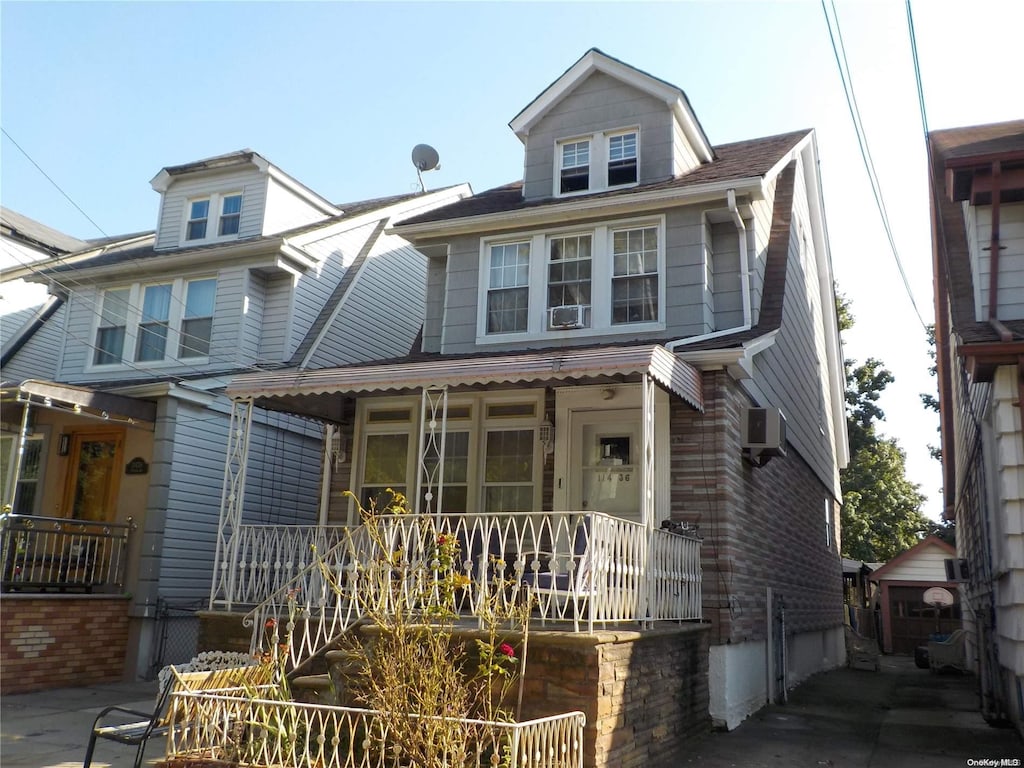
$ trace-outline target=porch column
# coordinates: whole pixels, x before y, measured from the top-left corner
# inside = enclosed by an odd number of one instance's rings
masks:
[[[448,398],[448,390],[445,386],[438,388],[424,388],[422,392],[421,411],[421,421],[419,437],[419,463],[413,508],[416,514],[441,514],[442,504]],[[421,502],[426,502],[422,510]]]
[[[246,475],[253,411],[253,398],[232,400],[231,418],[227,445],[224,480],[217,535],[213,582],[211,589],[210,604],[211,610],[219,597],[227,609],[231,611],[238,568],[238,557]]]
[[[655,545],[654,530],[656,516],[654,503],[655,483],[655,384],[653,378],[645,372],[642,382],[642,455],[641,476],[641,519],[647,530],[647,545],[642,564],[647,576],[641,582],[644,593],[640,596],[639,607],[644,626],[649,626],[651,622],[651,597],[654,593],[654,571],[651,561],[652,552]]]
[[[20,427],[10,459],[7,485],[5,489],[2,504],[4,511],[8,508],[14,513],[14,503],[20,474],[25,442],[30,417],[31,403],[28,399],[24,403]]]

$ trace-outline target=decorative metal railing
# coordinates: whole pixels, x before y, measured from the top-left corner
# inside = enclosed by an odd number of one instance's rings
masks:
[[[293,625],[289,650],[292,666],[297,666],[337,638],[369,609],[388,611],[388,600],[418,606],[424,611],[443,606],[467,618],[478,617],[482,605],[511,607],[529,599],[542,626],[555,621],[578,632],[612,624],[701,619],[700,539],[691,531],[652,530],[640,524],[601,513],[552,512],[493,515],[384,515],[376,518],[377,531],[373,536],[365,526],[338,529],[338,544],[323,552],[248,614],[245,622],[252,627],[252,652],[256,654],[265,643],[268,623],[290,619]],[[440,537],[452,537],[458,542],[460,585],[455,594],[437,587],[445,582],[434,559]],[[384,557],[384,551],[402,554],[397,566],[394,557]]]
[[[79,590],[89,592],[123,592],[127,550],[130,532],[136,528],[131,518],[125,524],[105,523],[59,518],[7,514],[0,517],[0,592],[57,590],[62,591]]]
[[[224,691],[214,692],[185,691],[172,693],[171,717],[166,756],[168,760],[196,757],[231,761],[235,764],[276,766],[280,768],[395,768],[406,765],[389,732],[388,718],[372,710],[299,703],[252,697],[253,692]],[[585,714],[572,712],[519,723],[447,718],[444,722],[458,729],[468,754],[440,755],[443,764],[485,768],[501,765],[511,768],[582,768]],[[409,714],[405,720],[415,723],[419,716]]]

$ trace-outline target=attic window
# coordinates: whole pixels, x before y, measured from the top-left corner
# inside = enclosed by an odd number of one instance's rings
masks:
[[[613,135],[608,138],[608,187],[637,183],[637,136],[636,131],[622,134]]]
[[[219,223],[218,236],[237,235],[239,231],[240,215],[242,199],[242,194],[235,194],[226,196],[222,200],[222,209]]]
[[[190,203],[190,208],[189,219],[187,225],[186,240],[202,240],[206,238],[207,226],[210,202],[208,198],[200,200],[195,200]]]
[[[567,142],[561,145],[561,175],[560,190],[562,194],[580,191],[586,191],[590,185],[590,140]]]

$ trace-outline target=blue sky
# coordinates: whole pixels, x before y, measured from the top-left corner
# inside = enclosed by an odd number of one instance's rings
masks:
[[[888,416],[884,429],[906,449],[911,477],[929,497],[926,513],[939,516],[941,475],[926,446],[937,441],[935,417],[922,409],[917,393],[933,390],[923,330],[900,278],[867,181],[820,2],[503,3],[267,2],[4,2],[0,6],[0,119],[6,134],[0,141],[0,203],[50,226],[82,238],[154,229],[159,198],[147,183],[163,167],[243,148],[253,149],[330,200],[341,202],[412,191],[418,182],[408,154],[421,141],[438,148],[442,169],[424,175],[429,188],[469,181],[476,192],[521,178],[523,151],[506,123],[591,46],[683,88],[713,144],[812,127],[816,128],[834,271],[840,288],[852,301],[857,325],[844,339],[847,358],[879,357],[897,378],[881,403]],[[903,2],[837,2],[837,11],[858,104],[900,256],[920,314],[931,322],[931,264],[924,144]],[[931,129],[1024,117],[1019,34],[1024,25],[1024,3],[917,1],[912,6],[928,116]],[[83,216],[12,142],[12,138],[90,218]]]

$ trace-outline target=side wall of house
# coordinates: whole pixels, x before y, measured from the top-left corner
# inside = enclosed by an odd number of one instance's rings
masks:
[[[770,699],[768,684],[769,658],[773,651],[767,590],[784,603],[789,660],[787,685],[793,685],[811,673],[839,665],[844,658],[841,560],[833,537],[829,537],[824,508],[832,493],[797,452],[771,459],[765,466],[755,467],[743,458],[739,435],[742,410],[750,405],[749,398],[724,371],[704,373],[705,414],[701,414],[679,401],[673,401],[671,417],[672,451],[672,518],[697,525],[703,538],[702,553],[704,618],[711,623],[710,641],[712,648],[711,685],[712,717],[731,728]]]
[[[11,381],[16,381],[30,378],[52,380],[56,375],[62,353],[63,329],[67,311],[66,302],[40,327],[3,368],[3,379]],[[5,337],[18,330],[23,323],[19,323],[18,328],[10,327],[3,328]],[[6,315],[0,321],[6,326],[10,321]],[[19,313],[18,317],[24,321],[28,318]]]

